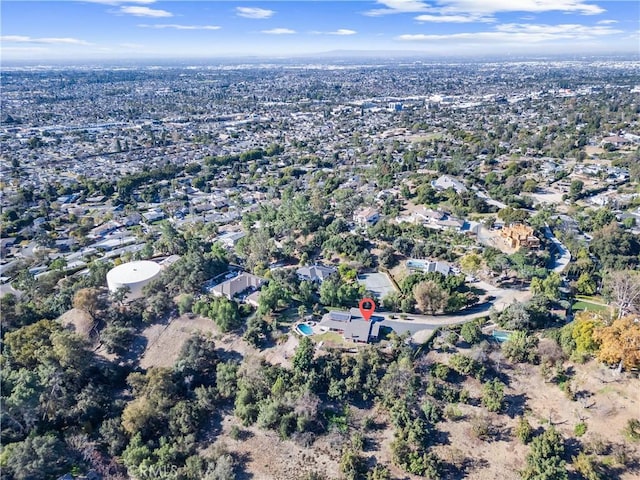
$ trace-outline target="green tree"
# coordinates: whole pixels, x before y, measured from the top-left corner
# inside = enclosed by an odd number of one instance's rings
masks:
[[[322,283],[320,287],[320,300],[322,304],[333,306],[354,306],[365,293],[364,287],[355,281],[345,281],[338,275],[333,275]]]
[[[475,253],[471,253],[464,256],[460,259],[460,265],[463,271],[469,273],[474,274],[478,272],[482,266],[482,257]]]
[[[216,385],[217,391],[221,398],[226,399],[232,399],[235,394],[237,386],[237,375],[238,367],[235,363],[229,362],[221,362],[217,364],[216,371]]]
[[[285,307],[289,302],[291,298],[290,292],[279,282],[271,281],[267,286],[262,288],[258,301],[258,311],[262,316]]]
[[[313,365],[313,361],[315,349],[315,346],[312,340],[308,337],[304,336],[300,340],[299,344],[296,349],[292,361],[293,368],[297,371],[301,373],[309,372]]]
[[[177,303],[178,307],[179,315],[183,315],[189,312],[191,312],[194,301],[194,298],[192,294],[183,294],[179,299]]]
[[[524,444],[528,444],[533,436],[534,431],[531,425],[525,417],[520,417],[516,426],[515,431],[515,436]]]
[[[575,319],[572,323],[571,335],[575,343],[575,349],[578,354],[593,354],[599,349],[599,345],[594,336],[595,330],[604,325],[599,316],[584,312],[576,315]]]
[[[6,460],[5,469],[12,473],[12,478],[20,480],[44,480],[50,478],[56,478],[67,470],[70,465],[70,453],[59,439],[52,435],[41,436],[36,435],[27,437],[23,442],[10,444],[5,447],[7,451],[2,453]]]
[[[533,327],[533,323],[531,316],[526,307],[523,303],[517,302],[505,308],[501,313],[497,314],[495,321],[503,328],[510,330],[527,330]]]
[[[562,438],[553,426],[551,427],[535,438],[531,441],[531,447],[526,459],[527,466],[521,473],[523,480],[564,480],[568,479],[568,475],[565,462],[562,458],[564,451],[564,443]]]
[[[346,480],[364,480],[366,472],[366,464],[364,460],[360,455],[360,454],[350,448],[346,448],[343,452],[340,463],[340,469]]]
[[[528,335],[525,331],[515,331],[510,334],[509,338],[502,346],[502,351],[505,357],[514,362],[534,362],[537,356],[536,349],[538,342],[538,338],[532,335]]]
[[[468,322],[462,325],[461,329],[460,334],[465,341],[470,344],[474,344],[479,343],[482,339],[482,332],[480,326],[477,322]]]
[[[498,412],[502,410],[504,401],[504,384],[496,378],[484,384],[483,389],[482,403],[490,412]]]
[[[559,274],[555,272],[552,272],[543,279],[537,278],[533,278],[531,282],[531,289],[534,295],[542,295],[551,300],[556,300],[559,298],[562,281]]]
[[[592,275],[587,272],[580,273],[580,275],[575,285],[577,292],[583,295],[591,295],[595,294],[597,287],[596,283],[593,278]]]
[[[576,198],[582,191],[585,183],[580,180],[573,180],[570,185],[569,195],[573,198]]]

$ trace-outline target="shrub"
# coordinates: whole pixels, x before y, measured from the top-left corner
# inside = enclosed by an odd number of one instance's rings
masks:
[[[446,380],[450,373],[451,369],[447,365],[439,363],[435,363],[437,364],[432,365],[431,371],[433,375],[437,378],[441,380]]]
[[[364,460],[358,453],[351,449],[346,449],[342,455],[340,463],[340,469],[344,476],[348,480],[354,480],[362,478],[366,471],[366,465]]]
[[[515,436],[524,444],[528,444],[533,436],[533,429],[531,425],[526,418],[520,417],[515,429]]]
[[[573,465],[577,473],[581,475],[584,480],[602,480],[605,478],[600,464],[599,464],[594,456],[585,454],[584,452],[580,452],[577,456],[572,457]]]
[[[540,435],[534,438],[531,442],[531,448],[526,458],[527,466],[525,470],[520,473],[523,480],[535,480],[546,478],[557,480],[567,480],[568,478],[565,462],[562,458],[564,454],[564,443],[562,438],[555,428],[551,427]]]
[[[587,425],[583,422],[579,422],[581,423],[576,424],[574,428],[574,433],[577,437],[581,437],[585,434],[587,430]]]
[[[450,405],[446,407],[444,414],[447,419],[454,421],[464,418],[464,415],[460,409],[460,408],[455,405]]]
[[[373,469],[367,473],[367,480],[390,480],[391,478],[390,473],[387,467],[382,465],[376,465]]]
[[[371,416],[367,416],[364,420],[363,425],[364,431],[368,431],[372,430],[376,428],[376,424],[375,419]]]
[[[361,451],[364,449],[365,443],[365,439],[362,434],[358,433],[354,433],[351,438],[351,442],[352,448],[356,451]]]
[[[640,440],[640,420],[636,419],[629,419],[623,431],[625,436],[630,440],[635,442]]]
[[[479,416],[475,416],[471,422],[472,432],[475,437],[482,440],[486,440],[489,438],[491,431],[491,423],[487,418]]]
[[[502,346],[502,350],[505,357],[514,362],[528,362],[532,363],[536,361],[537,357],[536,346],[537,348],[538,341],[537,337],[528,334],[524,331],[514,331],[507,341]]]
[[[470,344],[474,344],[479,343],[482,339],[482,333],[480,327],[477,322],[469,322],[462,325],[460,334],[465,341]]]
[[[484,375],[486,371],[485,367],[478,362],[464,355],[459,354],[455,354],[450,357],[449,366],[461,375],[473,375],[476,379],[481,379]]]
[[[496,378],[486,383],[483,388],[482,404],[491,412],[498,412],[503,409],[504,395],[504,384]]]

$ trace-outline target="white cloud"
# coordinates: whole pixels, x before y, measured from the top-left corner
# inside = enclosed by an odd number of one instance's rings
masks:
[[[347,29],[337,29],[339,30],[328,32],[326,32],[326,34],[331,35],[345,36],[354,35],[357,33],[355,30]]]
[[[272,28],[274,29],[260,31],[262,32],[261,33],[267,34],[278,35],[295,34],[296,32],[297,31],[291,29],[285,28]]]
[[[375,9],[364,12],[365,15],[370,16],[379,16],[397,13],[418,13],[432,10],[432,7],[420,0],[378,0],[378,3],[384,5],[386,8]]]
[[[132,4],[150,4],[155,3],[156,0],[76,0],[82,2],[102,4],[114,6],[120,5],[125,3]]]
[[[24,43],[47,44],[74,45],[92,45],[89,42],[75,38],[65,37],[46,37],[34,38],[29,36],[13,35],[0,36],[0,42],[15,43]]]
[[[156,9],[152,9],[148,7],[144,6],[121,6],[118,12],[124,14],[143,17],[161,18],[172,17],[173,15],[172,13],[165,10]]]
[[[521,42],[534,43],[561,40],[585,40],[622,33],[622,31],[603,26],[590,26],[575,24],[545,25],[526,24],[504,24],[496,27],[494,31],[488,31],[450,34],[407,34],[396,37],[397,40],[405,41],[436,42],[458,42],[517,43]]]
[[[585,15],[591,15],[603,13],[605,10],[597,5],[585,3],[585,0],[484,0],[480,1],[476,0],[437,0],[443,12],[456,12],[475,13],[492,14],[500,12],[528,12],[535,13],[553,11],[576,12]]]
[[[496,30],[501,32],[516,33],[551,34],[552,35],[575,35],[598,36],[622,33],[622,31],[613,29],[609,27],[591,26],[576,24],[562,24],[556,25],[534,24],[522,24],[510,23],[496,26]]]
[[[495,21],[495,18],[491,17],[484,16],[470,15],[438,15],[424,14],[416,17],[415,16],[415,20],[419,22],[427,22],[450,23],[474,23],[478,22],[485,23],[490,23]]]
[[[172,24],[138,24],[137,26],[142,28],[163,29],[189,30],[217,30],[221,29],[221,26],[211,25],[194,25]]]
[[[606,25],[620,23],[616,20],[601,20],[597,22],[597,24],[604,25]]]
[[[236,7],[236,11],[238,16],[246,18],[255,19],[266,19],[271,17],[275,12],[271,10],[255,7]]]
[[[568,13],[577,13],[585,15],[592,15],[604,13],[605,9],[597,5],[587,3],[583,0],[450,0],[435,0],[435,7],[420,0],[378,0],[378,3],[386,7],[363,12],[368,16],[378,16],[397,13],[419,13],[424,12],[444,15],[467,14],[478,14],[486,16],[502,12],[527,12],[536,13],[552,11],[560,11]]]

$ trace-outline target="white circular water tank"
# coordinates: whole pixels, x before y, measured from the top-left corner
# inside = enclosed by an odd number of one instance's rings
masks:
[[[143,287],[160,274],[162,268],[159,264],[152,261],[143,260],[125,263],[111,269],[107,274],[107,282],[110,292],[114,293],[120,288],[124,286],[129,287],[129,293],[126,298],[130,300],[141,297]]]

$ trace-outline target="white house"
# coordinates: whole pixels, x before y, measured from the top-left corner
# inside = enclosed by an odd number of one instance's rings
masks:
[[[447,175],[444,175],[431,182],[432,187],[438,190],[445,190],[449,188],[453,188],[459,194],[468,191],[464,184],[454,178]]]
[[[357,225],[363,226],[374,225],[379,220],[380,216],[378,210],[371,207],[367,207],[359,211],[354,214],[354,220]]]

